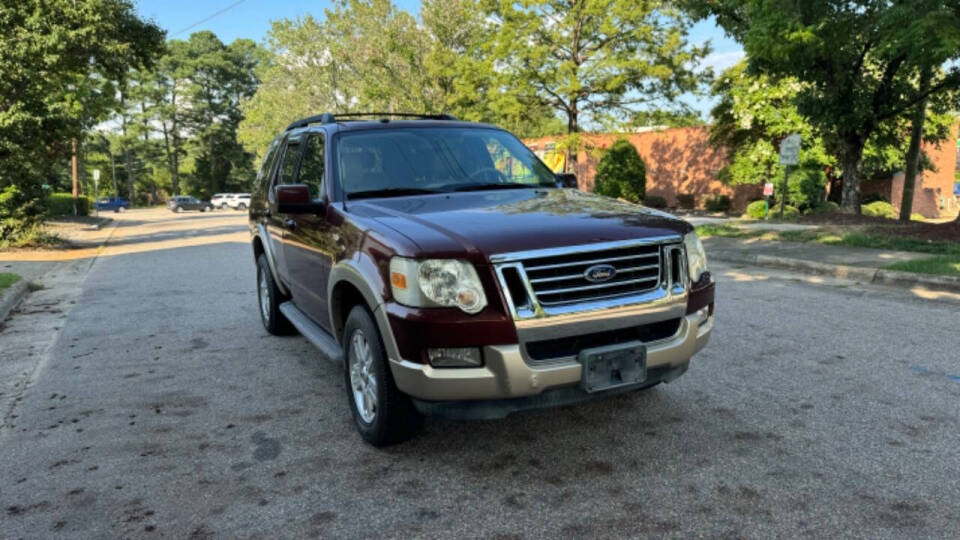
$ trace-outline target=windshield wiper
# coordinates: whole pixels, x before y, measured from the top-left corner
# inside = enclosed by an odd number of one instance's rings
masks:
[[[471,184],[458,186],[452,189],[452,191],[460,192],[505,189],[523,189],[549,187],[539,184],[509,183],[483,183],[481,184]]]
[[[418,188],[385,188],[383,189],[371,190],[351,192],[346,195],[348,199],[374,198],[379,197],[387,197],[413,195],[430,194],[442,193],[442,191]]]

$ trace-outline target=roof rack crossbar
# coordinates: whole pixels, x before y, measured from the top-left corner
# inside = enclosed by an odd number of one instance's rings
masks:
[[[288,131],[299,128],[306,127],[311,124],[325,124],[334,123],[341,119],[347,119],[363,117],[389,117],[410,118],[453,121],[458,120],[454,116],[447,114],[430,114],[408,113],[374,112],[341,113],[336,116],[328,112],[322,114],[308,117],[297,120],[290,124],[285,130]]]

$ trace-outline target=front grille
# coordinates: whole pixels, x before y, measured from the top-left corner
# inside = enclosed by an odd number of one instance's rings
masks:
[[[548,363],[552,360],[575,357],[584,349],[637,341],[648,343],[665,339],[676,335],[682,322],[681,318],[676,318],[649,324],[589,334],[544,340],[527,342],[525,346],[529,363],[536,364]]]
[[[656,288],[661,280],[661,245],[655,244],[532,258],[523,260],[522,264],[533,293],[541,306],[551,306],[602,299],[645,292]],[[615,276],[605,281],[589,281],[584,272],[596,265],[609,265],[616,270]]]

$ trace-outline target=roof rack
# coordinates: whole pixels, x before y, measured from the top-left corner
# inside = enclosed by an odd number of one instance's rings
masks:
[[[297,120],[290,124],[285,130],[288,131],[299,128],[306,127],[311,124],[327,124],[339,122],[342,119],[354,119],[364,117],[379,117],[384,120],[388,117],[411,118],[430,120],[437,120],[454,121],[458,120],[453,116],[448,114],[429,114],[407,113],[371,112],[343,113],[335,116],[331,113],[327,112],[322,114],[308,117]]]

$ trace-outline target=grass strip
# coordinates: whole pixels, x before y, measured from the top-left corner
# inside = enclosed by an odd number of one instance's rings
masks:
[[[904,261],[888,265],[886,269],[927,274],[954,276],[960,276],[960,256],[939,256],[934,258],[911,261]]]
[[[20,280],[20,276],[16,274],[10,273],[0,273],[0,290],[8,288]]]

